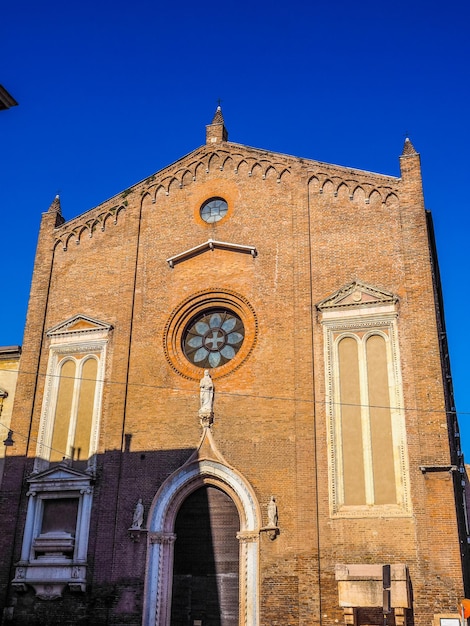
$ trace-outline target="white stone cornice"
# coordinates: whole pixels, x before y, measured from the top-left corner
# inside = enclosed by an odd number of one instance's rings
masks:
[[[171,269],[176,264],[186,260],[207,251],[212,251],[215,249],[220,249],[230,251],[250,254],[253,258],[257,256],[258,252],[255,246],[238,244],[229,242],[225,242],[209,239],[208,241],[194,247],[172,256],[166,260]]]

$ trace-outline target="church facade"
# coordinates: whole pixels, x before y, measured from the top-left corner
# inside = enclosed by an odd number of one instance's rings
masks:
[[[42,218],[11,425],[13,444],[8,446],[2,483],[0,591],[5,623],[171,626],[379,625],[402,626],[458,626],[460,599],[468,595],[468,532],[465,503],[466,479],[453,400],[438,271],[430,216],[424,207],[419,156],[408,139],[400,159],[401,177],[392,177],[256,149],[230,142],[220,107],[206,131],[206,145],[79,217],[65,222],[58,197]]]

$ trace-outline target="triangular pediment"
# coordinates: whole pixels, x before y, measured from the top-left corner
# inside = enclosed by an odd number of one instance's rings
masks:
[[[354,281],[340,289],[320,302],[316,305],[318,310],[322,311],[330,309],[347,308],[354,308],[370,306],[377,306],[395,304],[399,298],[396,295],[358,281]]]
[[[91,479],[90,475],[85,472],[69,467],[66,463],[62,462],[41,472],[32,475],[27,479],[31,489],[34,489],[35,486],[42,489],[47,485],[62,483],[67,483],[70,487],[73,483],[78,485],[89,484]]]
[[[47,337],[54,337],[66,335],[76,335],[86,333],[108,332],[112,329],[112,325],[82,314],[78,314],[65,321],[60,323],[47,331]]]

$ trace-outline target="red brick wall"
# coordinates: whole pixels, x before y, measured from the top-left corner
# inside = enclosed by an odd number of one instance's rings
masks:
[[[34,457],[48,354],[48,341],[42,332],[80,312],[113,325],[107,358],[97,475],[89,547],[89,587],[84,597],[67,595],[56,603],[56,615],[65,615],[79,604],[92,623],[140,624],[146,552],[145,542],[132,543],[128,531],[137,497],[142,497],[147,511],[161,483],[188,458],[200,440],[198,381],[171,368],[163,347],[163,336],[170,316],[183,300],[202,290],[232,290],[247,299],[257,315],[256,346],[239,368],[220,379],[213,373],[216,388],[214,438],[223,457],[251,483],[266,517],[266,504],[274,493],[278,504],[280,533],[276,541],[260,540],[261,626],[332,624],[342,620],[334,577],[335,563],[407,563],[412,577],[416,625],[430,624],[433,613],[455,611],[462,585],[451,479],[446,475],[423,475],[419,465],[449,463],[449,454],[426,227],[417,154],[402,158],[402,179],[392,178],[222,143],[215,148],[204,147],[121,195],[54,230],[54,216],[46,213],[42,224],[30,302],[13,428],[30,436],[11,449],[17,460],[4,480],[9,511],[1,511],[3,528],[22,530],[25,510],[23,454]],[[399,331],[411,485],[412,515],[403,518],[329,519],[323,333],[313,305],[355,278],[399,295]],[[210,239],[256,246],[258,257],[220,249],[205,252],[169,268],[166,259]],[[207,225],[197,216],[202,201],[217,194],[229,201],[229,215],[219,223]],[[122,207],[115,224],[113,215],[89,235],[86,223],[116,206]],[[18,598],[15,611],[18,621],[37,605],[30,592]],[[13,560],[19,557],[19,534],[13,544],[9,537]],[[0,572],[4,590],[11,575],[8,564]]]

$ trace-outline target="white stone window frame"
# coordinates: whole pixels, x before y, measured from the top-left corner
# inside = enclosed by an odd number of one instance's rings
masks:
[[[398,313],[396,303],[362,306],[357,308],[322,310],[321,320],[324,330],[325,374],[326,383],[327,441],[329,472],[330,516],[335,517],[407,517],[411,515],[411,509],[409,493],[409,478],[408,457],[406,445],[406,430],[397,323]],[[384,338],[386,344],[393,450],[397,500],[396,504],[374,504],[373,499],[372,458],[370,434],[370,423],[368,403],[367,366],[365,355],[366,340],[374,335],[378,335]],[[338,348],[340,341],[347,337],[354,338],[358,343],[360,378],[361,415],[363,427],[364,461],[367,505],[345,505],[344,500],[344,490],[342,456],[341,411],[337,409],[341,406]]]
[[[20,561],[16,564],[15,575],[12,585],[18,591],[25,591],[27,585],[32,586],[41,599],[49,600],[61,597],[66,584],[73,591],[85,591],[88,542],[93,493],[92,478],[85,473],[74,470],[64,462],[39,474],[34,474],[29,478],[28,505]],[[58,554],[36,556],[35,540],[41,536],[45,500],[74,498],[78,500],[77,518],[72,557]]]
[[[49,463],[60,380],[60,370],[68,357],[75,362],[77,366],[67,444],[63,457],[70,459],[69,451],[74,437],[77,416],[78,398],[80,387],[80,375],[86,360],[93,358],[98,361],[89,450],[88,468],[93,473],[96,468],[96,456],[98,449],[101,412],[106,362],[106,356],[109,332],[112,326],[84,316],[77,316],[51,329],[47,334],[50,339],[49,358],[43,400],[34,468],[35,473],[41,471],[48,467]],[[89,328],[74,330],[75,323],[83,320],[91,324]],[[85,354],[79,359],[75,358],[77,354]]]

